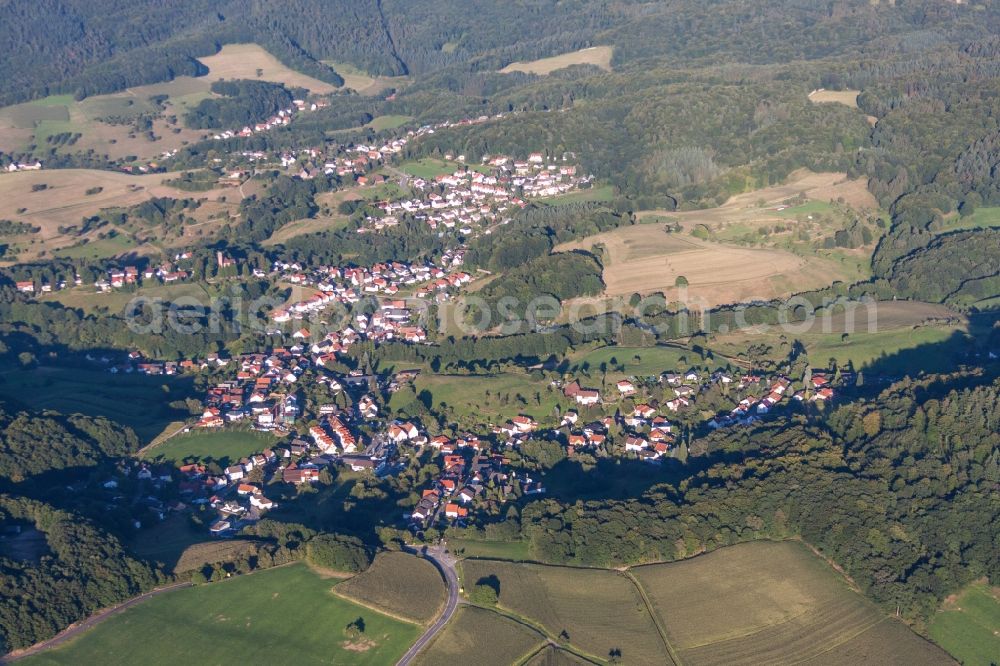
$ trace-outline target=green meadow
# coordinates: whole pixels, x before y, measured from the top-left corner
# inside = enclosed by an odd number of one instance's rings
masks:
[[[395,662],[418,637],[421,627],[398,621],[332,594],[333,580],[323,578],[301,563],[205,585],[173,591],[151,599],[109,619],[64,646],[24,660],[26,666],[49,664],[145,664],[149,665],[267,663],[380,665]],[[365,631],[358,636],[348,637],[344,628],[361,617]]]

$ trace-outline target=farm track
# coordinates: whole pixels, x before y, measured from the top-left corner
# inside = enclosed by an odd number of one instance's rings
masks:
[[[682,662],[677,653],[673,648],[667,637],[665,629],[661,624],[660,620],[654,610],[652,602],[648,597],[640,582],[626,569],[623,574],[635,587],[642,599],[648,613],[652,620],[654,625],[662,640],[664,646],[675,666],[682,666]]]

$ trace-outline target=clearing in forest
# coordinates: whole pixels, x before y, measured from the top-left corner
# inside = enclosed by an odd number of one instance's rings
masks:
[[[573,52],[526,62],[513,62],[501,69],[499,73],[521,72],[542,75],[546,75],[554,71],[574,65],[590,64],[611,72],[611,60],[613,52],[613,46],[595,46]]]
[[[252,43],[226,44],[217,54],[198,59],[210,70],[206,78],[212,81],[223,79],[237,79],[260,80],[283,84],[287,87],[299,87],[304,88],[315,94],[326,94],[334,92],[337,88],[330,84],[293,70],[282,63],[275,57],[259,45]]]

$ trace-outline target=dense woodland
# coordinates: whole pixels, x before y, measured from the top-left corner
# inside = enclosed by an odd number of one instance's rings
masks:
[[[979,209],[1000,204],[1000,6],[924,0],[874,4],[866,0],[719,0],[715,2],[410,0],[293,0],[284,3],[43,0],[0,4],[0,36],[17,47],[0,62],[0,103],[11,103],[62,91],[81,97],[205,71],[197,60],[227,43],[258,42],[288,66],[338,86],[343,79],[323,60],[350,64],[372,74],[409,75],[394,96],[334,95],[327,108],[304,114],[287,127],[248,137],[184,146],[170,166],[196,174],[220,156],[247,150],[289,150],[374,140],[374,130],[360,127],[379,115],[402,114],[424,123],[504,112],[504,119],[449,128],[408,144],[404,159],[462,151],[470,161],[488,154],[545,150],[550,161],[574,162],[615,188],[612,202],[526,206],[499,232],[469,241],[465,268],[495,274],[478,294],[489,302],[547,294],[562,299],[599,292],[601,252],[553,254],[555,245],[636,222],[640,209],[688,210],[718,205],[730,196],[781,181],[796,169],[835,170],[864,179],[890,222],[871,259],[872,279],[801,294],[822,313],[837,298],[919,299],[985,315],[975,351],[1000,344],[990,301],[1000,294],[1000,230],[951,230]],[[855,388],[837,407],[690,438],[688,459],[626,497],[611,492],[521,502],[477,536],[527,539],[540,560],[604,566],[677,559],[736,542],[764,538],[803,538],[844,568],[875,601],[912,619],[926,618],[943,598],[977,576],[1000,580],[996,541],[1000,528],[1000,387],[984,357],[967,356],[957,374]],[[0,547],[0,649],[25,646],[164,579],[123,545],[127,517],[71,496],[67,487],[127,460],[139,445],[135,433],[106,419],[33,410],[29,404],[4,404],[0,416],[0,527],[44,532],[44,545],[28,553]],[[262,244],[287,223],[320,215],[316,195],[346,187],[340,179],[259,173],[265,186],[213,238],[194,247],[183,268],[211,295],[286,297],[270,280],[250,276],[275,260],[337,265],[434,260],[451,242],[408,215],[388,233],[356,233],[367,208],[352,209],[347,227]],[[0,367],[31,368],[48,363],[80,363],[83,353],[137,351],[156,359],[198,358],[219,351],[261,350],[283,341],[248,330],[250,312],[193,313],[198,333],[131,331],[120,312],[78,310],[16,294],[13,281],[53,284],[79,276],[89,284],[117,263],[113,260],[47,259],[3,268],[0,284]],[[614,315],[593,318],[583,332],[562,326],[464,338],[441,337],[429,345],[359,343],[342,361],[344,371],[425,363],[433,372],[486,372],[556,362],[586,343],[646,345],[688,337],[692,314],[662,300],[637,319]],[[256,524],[259,547],[235,566],[237,572],[306,557],[323,566],[362,568],[393,535],[378,541],[374,524],[403,506],[422,480],[408,471],[396,479],[359,485],[349,508],[299,526],[295,512]],[[215,83],[218,96],[195,105],[185,119],[192,128],[239,128],[287,106],[297,91],[257,80]],[[80,220],[78,233],[111,224],[164,233],[181,228],[200,203],[192,199],[158,199]],[[613,71],[577,65],[546,76],[497,73],[504,65],[596,45],[614,45]],[[578,476],[581,488],[598,489],[622,469],[584,468],[545,442],[518,453],[533,468]],[[812,104],[806,94],[817,87],[860,90],[859,111],[840,104]],[[108,165],[98,154],[63,152],[46,161],[46,168]],[[756,303],[741,314],[748,323],[777,323],[779,303]],[[449,414],[413,394],[412,411],[446,428]],[[735,308],[719,307],[701,337],[735,324]],[[861,227],[832,240],[842,248],[869,243]],[[213,259],[216,248],[240,259],[238,268],[220,270]],[[208,187],[191,174],[177,181],[194,192]],[[169,303],[146,304],[147,320],[162,316]],[[31,232],[20,220],[2,221],[9,234]],[[229,573],[218,565],[199,573],[208,581]],[[924,369],[916,352],[910,375]]]

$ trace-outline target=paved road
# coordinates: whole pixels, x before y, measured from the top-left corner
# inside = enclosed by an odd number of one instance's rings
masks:
[[[416,553],[420,552],[437,567],[444,577],[448,588],[448,599],[444,610],[440,617],[435,621],[403,656],[397,663],[397,666],[408,666],[422,649],[430,642],[452,617],[458,605],[459,599],[459,586],[457,574],[455,567],[456,559],[446,552],[444,546],[438,545],[421,551],[414,547],[406,547],[407,551]]]
[[[56,647],[74,638],[83,632],[111,617],[122,612],[135,605],[160,594],[191,586],[191,582],[181,582],[154,589],[130,599],[116,606],[101,611],[69,627],[51,639],[38,643],[16,654],[10,654],[0,657],[0,663],[6,664]]]

